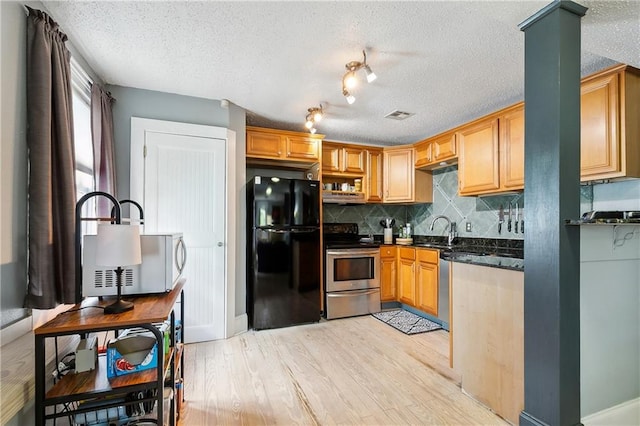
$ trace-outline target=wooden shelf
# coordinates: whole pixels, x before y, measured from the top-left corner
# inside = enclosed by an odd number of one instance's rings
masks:
[[[134,309],[120,314],[105,315],[103,309],[94,307],[98,306],[103,307],[111,304],[113,300],[93,298],[89,298],[57,316],[34,331],[35,336],[76,334],[86,331],[96,331],[107,330],[137,326],[144,323],[155,323],[164,321],[168,318],[184,286],[185,279],[180,279],[172,291],[166,294],[131,297],[125,297],[125,299],[134,303]]]

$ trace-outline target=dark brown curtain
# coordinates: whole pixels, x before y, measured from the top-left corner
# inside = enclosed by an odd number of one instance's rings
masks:
[[[98,84],[92,84],[91,105],[92,134],[94,153],[94,168],[95,190],[105,192],[112,195],[117,198],[116,191],[115,162],[115,153],[113,131],[112,102],[114,101],[109,92],[104,91]],[[97,197],[97,213],[98,217],[109,217],[113,203],[109,200],[103,197]]]
[[[59,29],[57,24],[44,12],[28,8],[27,30],[27,141],[29,162],[28,219],[29,252],[28,257],[28,289],[25,303],[28,308],[49,309],[60,303],[75,303],[75,263],[74,250],[76,193],[75,188],[75,163],[73,130],[70,54],[65,45],[67,37]]]

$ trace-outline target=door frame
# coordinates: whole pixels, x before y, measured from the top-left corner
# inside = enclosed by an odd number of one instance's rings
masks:
[[[224,251],[225,267],[224,282],[225,312],[224,337],[229,338],[235,334],[238,320],[235,315],[236,297],[236,249],[238,242],[236,238],[236,230],[238,225],[236,207],[238,203],[238,192],[236,186],[236,136],[235,131],[221,127],[151,119],[136,117],[131,117],[130,180],[130,198],[134,200],[143,200],[144,188],[144,155],[145,133],[149,131],[163,133],[220,139],[225,141],[225,193],[225,206],[224,210],[226,226],[224,238]]]

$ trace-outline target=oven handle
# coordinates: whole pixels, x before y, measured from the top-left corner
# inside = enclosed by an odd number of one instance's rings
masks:
[[[332,250],[328,249],[326,252],[327,255],[340,256],[344,256],[351,257],[357,255],[375,255],[379,253],[379,249],[361,249],[363,250],[355,249],[350,249]]]
[[[376,288],[375,289],[353,290],[349,291],[337,292],[327,292],[326,294],[328,298],[335,297],[335,298],[346,297],[350,297],[356,295],[368,295],[372,294],[379,293],[380,289]]]

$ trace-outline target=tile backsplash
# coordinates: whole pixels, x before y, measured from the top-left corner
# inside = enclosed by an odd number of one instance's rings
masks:
[[[441,236],[447,233],[447,221],[439,220],[435,223],[433,232],[429,229],[432,219],[438,215],[445,215],[452,221],[457,222],[458,236],[469,238],[488,238],[523,239],[525,235],[519,230],[517,234],[513,225],[510,233],[507,226],[509,203],[513,205],[512,212],[515,220],[515,205],[519,205],[519,211],[523,215],[526,230],[526,210],[524,206],[524,196],[522,192],[513,194],[478,197],[461,197],[457,195],[458,172],[456,165],[434,171],[433,175],[434,197],[433,203],[407,205],[389,204],[342,205],[324,204],[324,222],[354,222],[359,224],[360,234],[382,234],[382,227],[379,222],[388,216],[396,220],[394,234],[398,234],[398,227],[411,222],[414,234]],[[580,186],[580,213],[594,209],[594,186]],[[630,185],[615,189],[616,193],[631,194],[638,190],[638,186]],[[500,233],[498,232],[499,210],[502,204],[506,218]],[[606,193],[610,190],[599,185],[595,193]],[[466,231],[467,223],[471,224],[471,231]],[[626,195],[632,199],[634,195]],[[636,203],[640,203],[637,198]]]

